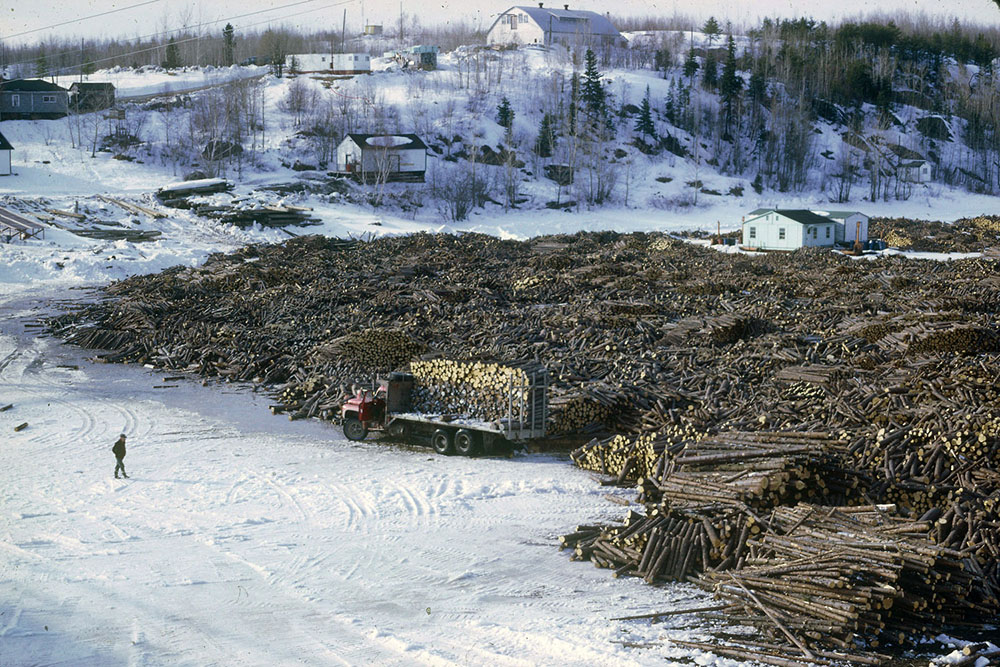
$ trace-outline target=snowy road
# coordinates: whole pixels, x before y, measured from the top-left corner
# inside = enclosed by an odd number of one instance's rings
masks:
[[[164,377],[148,369],[88,363],[83,352],[24,332],[23,321],[37,317],[42,301],[0,301],[0,403],[16,405],[0,415],[0,664],[149,665],[415,664],[552,665],[653,665],[686,653],[663,643],[667,635],[691,636],[665,625],[609,623],[608,617],[670,608],[696,593],[685,588],[658,589],[577,563],[555,548],[556,537],[579,523],[620,520],[623,509],[602,497],[606,492],[564,458],[537,455],[475,460],[439,457],[428,450],[344,441],[333,427],[316,422],[291,422],[268,414],[266,397],[228,385],[203,386],[195,380],[172,382],[177,388],[153,389]],[[111,445],[120,431],[129,434],[128,480],[114,480]]]

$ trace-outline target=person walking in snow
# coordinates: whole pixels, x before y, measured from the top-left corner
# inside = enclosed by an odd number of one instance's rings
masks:
[[[129,478],[125,471],[123,460],[126,454],[126,434],[121,434],[119,438],[113,445],[112,450],[116,458],[116,466],[114,472],[115,478],[119,478],[119,469],[124,478]]]

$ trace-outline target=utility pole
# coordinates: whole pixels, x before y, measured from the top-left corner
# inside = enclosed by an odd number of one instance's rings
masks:
[[[83,81],[84,57],[84,40],[81,36],[80,43],[80,67],[79,80],[81,84]]]
[[[401,0],[400,5],[399,33],[400,39],[400,48],[402,48],[403,44],[404,27],[403,10],[403,4]]]
[[[343,13],[342,32],[341,49],[341,53],[346,53],[345,47],[346,31],[346,7]]]

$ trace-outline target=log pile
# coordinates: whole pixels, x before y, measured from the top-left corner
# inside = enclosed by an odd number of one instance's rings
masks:
[[[418,412],[453,413],[490,422],[511,411],[517,415],[519,409],[518,402],[523,401],[528,422],[535,406],[532,400],[534,388],[544,385],[545,368],[533,361],[501,363],[478,361],[463,361],[443,359],[430,359],[410,362],[409,369],[417,384],[412,393],[413,407]]]

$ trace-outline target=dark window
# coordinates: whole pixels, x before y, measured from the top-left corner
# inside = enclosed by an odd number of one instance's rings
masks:
[[[749,227],[749,238],[754,239],[756,238],[756,231],[755,227]]]
[[[783,240],[784,238],[785,240],[785,229],[786,228],[783,227],[779,228],[779,239]]]

